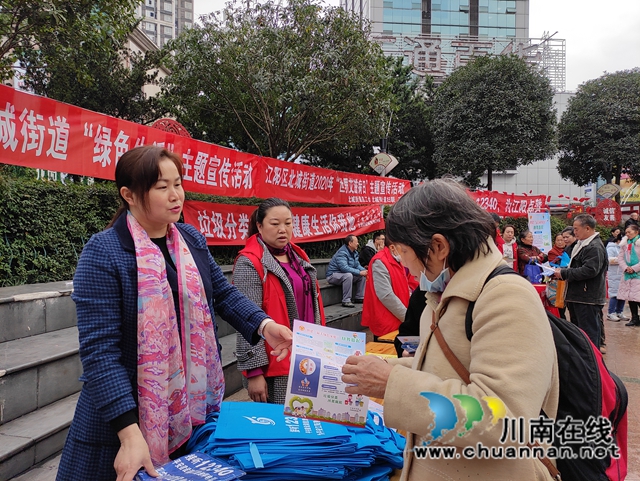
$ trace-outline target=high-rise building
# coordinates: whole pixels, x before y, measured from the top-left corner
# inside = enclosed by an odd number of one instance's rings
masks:
[[[373,34],[402,35],[432,35],[489,38],[529,38],[529,0],[342,0],[341,4],[346,9],[357,13],[371,22]]]
[[[175,38],[186,29],[191,28],[193,24],[194,11],[193,0],[145,0],[137,9],[137,14],[142,20],[139,28],[146,34],[149,39],[159,47],[163,47],[168,41]]]
[[[431,75],[438,84],[456,68],[463,65],[476,56],[491,54],[515,54],[524,58],[528,62],[540,66],[550,79],[553,87],[558,93],[565,90],[566,67],[565,42],[545,34],[541,39],[529,39],[529,0],[341,0],[342,7],[370,22],[372,38],[377,41],[389,56],[404,56],[407,64],[411,64],[417,76]]]
[[[421,76],[430,75],[438,85],[456,68],[466,64],[474,57],[490,54],[517,54],[530,63],[538,65],[549,78],[556,93],[555,102],[559,115],[564,109],[570,94],[565,93],[566,77],[566,58],[565,41],[545,33],[541,39],[529,39],[529,0],[341,0],[341,6],[370,22],[372,39],[378,42],[387,55],[404,57],[406,63],[412,66],[415,74]],[[493,186],[495,190],[522,193],[532,192],[552,196],[552,202],[559,202],[559,194],[579,198],[592,195],[588,188],[580,187],[560,178],[557,170],[558,156],[502,172],[493,172]],[[486,174],[480,182],[487,184]]]

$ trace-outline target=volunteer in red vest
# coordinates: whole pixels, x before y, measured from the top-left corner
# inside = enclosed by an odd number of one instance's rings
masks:
[[[273,319],[280,324],[292,328],[294,319],[325,325],[324,314],[316,270],[310,263],[307,254],[298,246],[291,242],[293,228],[292,213],[287,202],[277,198],[269,198],[262,202],[251,217],[246,245],[239,253],[234,265],[233,282],[242,293],[259,306]],[[262,341],[253,347],[241,336],[237,336],[236,352],[238,369],[243,372],[243,382],[254,402],[284,403],[290,363],[290,358],[280,362],[273,362],[267,354],[271,349]]]
[[[361,325],[369,327],[374,336],[374,340],[397,329],[404,320],[411,293],[407,273],[398,256],[393,254],[388,245],[373,257],[370,263],[369,282],[366,282]]]

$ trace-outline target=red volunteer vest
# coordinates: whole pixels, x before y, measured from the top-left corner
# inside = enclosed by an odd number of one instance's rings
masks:
[[[398,329],[402,321],[398,320],[383,304],[376,295],[373,276],[370,271],[365,287],[365,293],[363,307],[362,320],[361,324],[370,328],[370,329],[375,336],[381,336]],[[379,260],[383,263],[389,272],[393,291],[396,296],[401,300],[406,308],[410,299],[408,276],[403,266],[394,259],[389,249],[386,247],[371,259],[370,267],[374,261]]]
[[[238,257],[242,255],[251,261],[263,284],[262,308],[265,313],[277,323],[290,328],[292,327],[288,312],[285,295],[278,277],[268,270],[265,280],[265,271],[261,261],[264,253],[264,249],[257,239],[257,234],[247,239],[246,246],[238,253]],[[290,365],[290,351],[286,359],[279,362],[269,354],[273,348],[265,341],[269,362],[265,375],[267,377],[288,376]],[[293,243],[290,244],[295,253],[309,263],[308,255],[299,247]],[[322,326],[326,324],[322,300],[318,297],[318,304]],[[321,291],[316,281],[316,293]]]

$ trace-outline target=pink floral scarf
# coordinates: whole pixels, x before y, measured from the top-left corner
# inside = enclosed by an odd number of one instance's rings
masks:
[[[168,225],[167,246],[177,270],[180,303],[182,343],[178,329],[176,311],[167,277],[164,257],[157,245],[153,243],[133,215],[128,212],[127,221],[135,246],[138,275],[138,363],[137,374],[140,428],[149,447],[152,461],[157,466],[169,462],[169,454],[177,449],[190,437],[193,425],[203,424],[208,413],[218,410],[224,395],[224,379],[211,314],[198,269],[185,241],[174,224]]]

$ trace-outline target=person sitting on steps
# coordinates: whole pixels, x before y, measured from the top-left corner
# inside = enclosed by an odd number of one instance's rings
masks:
[[[352,301],[352,291],[355,286],[355,296],[353,302],[363,304],[365,283],[368,273],[367,269],[360,265],[358,251],[358,238],[354,235],[349,234],[344,240],[344,243],[332,258],[327,269],[327,282],[334,285],[341,285],[343,293],[342,298],[342,306],[350,308],[355,307]]]

